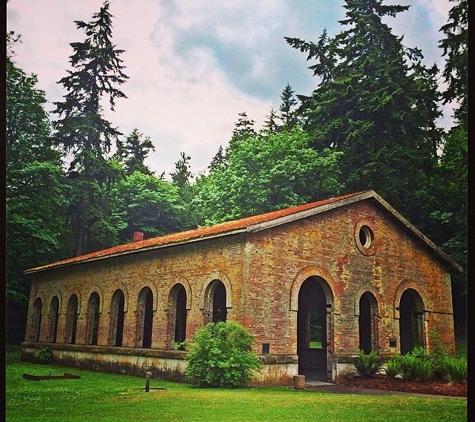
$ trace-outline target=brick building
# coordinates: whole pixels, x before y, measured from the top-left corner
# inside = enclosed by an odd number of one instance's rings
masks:
[[[199,229],[144,240],[139,236],[131,243],[27,270],[32,280],[25,342],[22,346],[22,360],[33,360],[35,351],[46,344],[54,350],[54,362],[67,366],[141,375],[146,367],[157,377],[181,380],[186,366],[180,344],[185,340],[192,340],[197,329],[212,320],[237,320],[249,329],[255,339],[254,348],[260,355],[265,367],[253,381],[258,384],[288,384],[296,374],[311,374],[332,380],[362,348],[367,352],[376,349],[383,358],[407,352],[418,345],[431,349],[432,330],[455,350],[450,275],[461,268],[373,191],[365,191]]]

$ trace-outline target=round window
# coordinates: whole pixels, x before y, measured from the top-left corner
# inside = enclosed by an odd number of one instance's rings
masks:
[[[360,228],[359,233],[359,239],[362,247],[366,249],[368,249],[372,246],[373,242],[373,234],[371,230],[368,226],[365,225]]]
[[[356,225],[355,230],[355,237],[356,245],[361,253],[365,255],[371,255],[375,253],[375,243],[374,234],[370,226],[361,221]]]

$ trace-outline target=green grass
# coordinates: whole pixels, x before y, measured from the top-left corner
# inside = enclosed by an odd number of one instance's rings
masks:
[[[14,348],[7,353],[6,370],[6,414],[8,422],[52,422],[161,421],[190,421],[194,422],[233,421],[245,422],[260,421],[300,421],[323,420],[327,422],[338,421],[428,421],[467,421],[467,401],[463,399],[390,395],[377,396],[332,394],[281,388],[241,389],[237,390],[221,389],[201,389],[185,384],[151,379],[149,392],[144,392],[145,378],[93,372],[61,367],[19,362],[19,348]],[[64,371],[81,375],[81,379],[38,381],[27,381],[22,378],[24,372],[40,375],[61,375]]]

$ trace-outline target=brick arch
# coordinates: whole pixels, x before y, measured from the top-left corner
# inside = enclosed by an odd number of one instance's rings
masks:
[[[55,296],[58,297],[58,316],[61,315],[61,312],[63,304],[62,296],[60,291],[59,290],[55,290],[51,295],[48,302],[47,301],[48,310],[48,314],[50,313],[51,303],[52,300]]]
[[[359,304],[362,295],[367,292],[371,293],[374,297],[376,301],[378,313],[378,317],[380,317],[382,312],[382,303],[383,301],[380,294],[379,293],[374,287],[370,286],[366,287],[363,287],[357,290],[354,297],[354,315],[358,317],[360,313]]]
[[[168,290],[167,302],[165,311],[168,311],[170,307],[170,297],[172,296],[172,292],[179,284],[183,286],[185,290],[186,294],[186,310],[190,310],[192,306],[192,288],[190,282],[184,277],[171,277],[168,281],[166,285],[166,289]]]
[[[298,302],[300,289],[303,283],[310,277],[318,277],[323,279],[326,283],[321,284],[326,296],[327,302],[330,299],[334,312],[339,313],[340,309],[339,301],[335,301],[335,283],[329,272],[319,266],[311,265],[301,269],[294,278],[290,291],[290,311],[298,311]]]
[[[226,291],[226,308],[228,309],[232,308],[232,286],[230,281],[226,274],[220,271],[214,271],[208,275],[204,284],[200,298],[200,309],[205,310],[207,303],[209,299],[210,288],[213,282],[217,280],[222,282],[224,284]]]
[[[91,295],[95,292],[99,295],[99,311],[98,309],[99,314],[103,314],[104,300],[104,293],[101,287],[97,285],[94,285],[87,290],[85,296],[84,294],[85,301],[84,301],[86,308],[86,314],[87,312],[87,306],[88,306]]]
[[[76,295],[78,299],[78,306],[77,313],[80,315],[83,304],[83,299],[80,291],[79,288],[76,287],[70,291],[67,296],[67,302],[69,305],[69,301],[72,295]]]
[[[399,284],[396,288],[393,299],[393,310],[395,319],[400,319],[399,305],[402,295],[406,290],[411,289],[415,290],[418,294],[422,300],[422,304],[427,303],[423,296],[421,286],[416,282],[412,280],[405,280]]]
[[[114,295],[117,290],[121,290],[123,292],[124,296],[124,312],[127,312],[130,300],[129,297],[129,292],[127,286],[122,282],[121,282],[116,283],[116,284],[111,296],[110,295],[109,306],[113,305],[112,304],[112,299]],[[111,309],[109,309],[109,314],[111,311]]]
[[[40,298],[42,305],[41,314],[42,316],[45,312],[46,305],[47,303],[45,300],[43,293],[38,293],[32,303],[33,303],[33,306],[31,307],[31,311],[30,313],[32,316],[35,311],[35,305],[39,297],[39,300]]]
[[[152,293],[152,308],[153,312],[156,312],[158,308],[158,303],[159,297],[158,292],[158,288],[156,284],[152,282],[145,282],[138,287],[138,289],[135,289],[133,294],[135,298],[134,312],[139,312],[139,307],[141,295],[145,288],[149,288]],[[125,290],[124,293],[125,296]],[[131,306],[132,309],[132,305]]]

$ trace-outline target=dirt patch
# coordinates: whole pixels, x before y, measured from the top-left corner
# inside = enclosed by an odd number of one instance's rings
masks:
[[[430,380],[421,382],[415,381],[407,381],[400,379],[390,379],[383,376],[379,376],[371,378],[362,378],[358,377],[352,378],[344,378],[338,379],[335,385],[338,386],[351,389],[353,393],[357,393],[359,389],[368,389],[384,391],[394,391],[415,394],[423,394],[438,395],[458,397],[467,397],[467,382],[453,383],[441,380]]]

